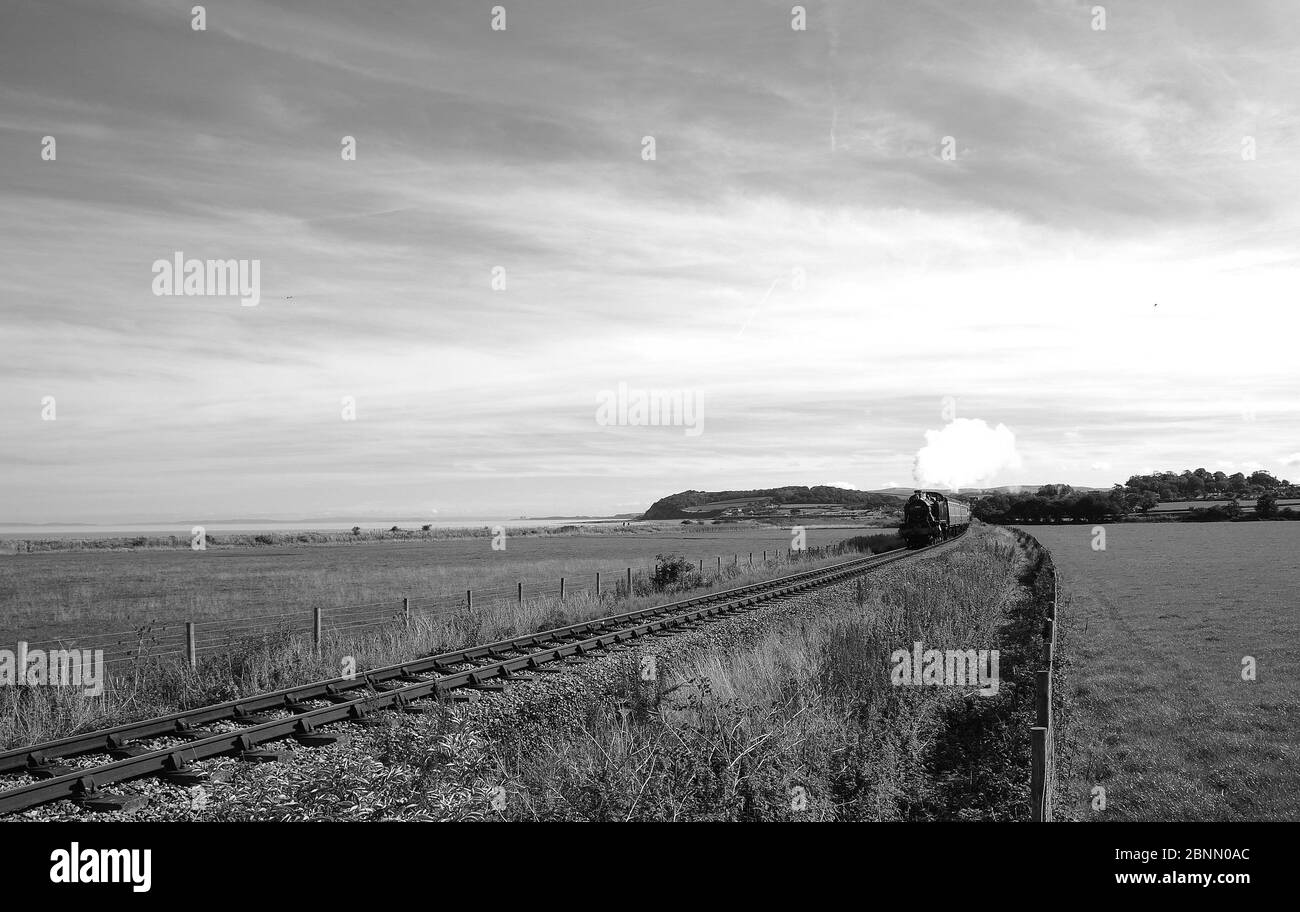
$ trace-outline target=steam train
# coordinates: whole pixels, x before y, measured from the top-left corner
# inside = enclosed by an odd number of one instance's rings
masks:
[[[950,499],[940,492],[916,490],[906,503],[903,510],[903,521],[900,527],[900,533],[909,548],[918,548],[957,534],[966,528],[970,521],[970,508],[966,503]]]

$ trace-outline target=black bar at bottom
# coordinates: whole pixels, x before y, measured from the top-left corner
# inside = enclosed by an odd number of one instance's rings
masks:
[[[379,885],[389,894],[403,886],[440,892],[493,882],[507,887],[579,867],[586,873],[574,886],[605,866],[628,877],[627,858],[648,860],[639,889],[677,894],[684,885],[665,873],[684,858],[714,867],[707,876],[690,878],[693,899],[713,890],[732,901],[763,894],[780,884],[809,904],[850,890],[870,905],[868,897],[904,899],[907,908],[972,908],[1044,890],[1056,895],[1081,896],[1204,896],[1227,908],[1259,887],[1282,896],[1294,887],[1293,845],[1298,824],[1045,824],[916,823],[898,824],[508,824],[492,826],[363,823],[331,824],[102,822],[61,824],[0,824],[0,858],[4,859],[6,893],[17,905],[28,896],[118,896],[127,902],[192,899],[196,891],[228,890],[231,896],[271,895],[265,890],[307,891],[337,902],[372,900]],[[75,844],[80,857],[88,850],[149,849],[149,891],[135,892],[131,883],[53,883],[50,874]],[[336,856],[340,844],[348,845],[346,866],[321,861]]]

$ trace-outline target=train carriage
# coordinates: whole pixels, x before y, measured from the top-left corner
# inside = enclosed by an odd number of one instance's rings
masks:
[[[949,538],[963,531],[970,523],[970,508],[965,502],[950,498],[940,492],[916,490],[904,506],[903,521],[900,527],[900,533],[908,547],[916,548]]]

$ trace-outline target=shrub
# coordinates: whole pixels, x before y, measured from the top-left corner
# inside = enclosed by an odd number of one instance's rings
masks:
[[[1230,521],[1238,519],[1241,514],[1241,507],[1235,502],[1224,505],[1218,505],[1205,509],[1191,508],[1183,518],[1184,522],[1205,522]]]
[[[679,555],[673,554],[658,554],[656,558],[656,565],[652,582],[654,591],[661,592],[682,582],[684,578],[694,573],[696,567],[691,561]]]

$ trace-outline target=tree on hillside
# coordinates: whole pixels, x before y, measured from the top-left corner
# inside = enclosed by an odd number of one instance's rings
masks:
[[[1270,519],[1278,515],[1279,512],[1276,495],[1272,493],[1266,493],[1260,495],[1256,501],[1255,506],[1255,510],[1258,516],[1263,519]]]

